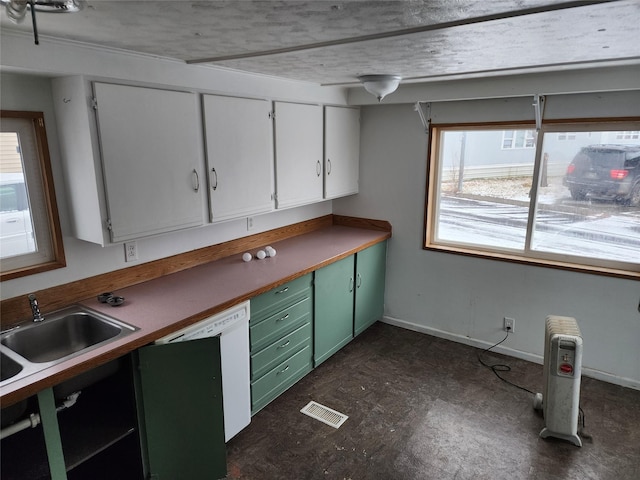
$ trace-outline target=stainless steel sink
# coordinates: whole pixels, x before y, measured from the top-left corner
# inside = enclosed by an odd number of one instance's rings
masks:
[[[8,383],[109,343],[134,332],[136,328],[91,310],[78,306],[47,314],[42,322],[26,321],[0,337],[0,352],[2,356],[2,376],[0,384]]]
[[[22,371],[23,367],[19,363],[0,351],[0,382],[7,380],[13,377]]]
[[[50,362],[72,354],[115,337],[122,332],[122,327],[105,321],[85,312],[77,312],[53,319],[49,318],[41,323],[32,323],[25,327],[8,334],[1,340],[1,343],[28,360],[35,363]]]

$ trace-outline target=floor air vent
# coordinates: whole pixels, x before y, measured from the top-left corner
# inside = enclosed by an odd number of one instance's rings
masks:
[[[338,428],[348,419],[348,416],[313,401],[310,401],[300,412],[333,427]]]

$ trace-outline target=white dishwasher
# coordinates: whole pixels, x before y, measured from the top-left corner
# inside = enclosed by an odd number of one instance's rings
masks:
[[[154,343],[158,344],[175,343],[220,335],[220,343],[225,440],[225,443],[250,423],[251,419],[249,327],[250,309],[250,302],[246,301],[233,307],[160,339]]]

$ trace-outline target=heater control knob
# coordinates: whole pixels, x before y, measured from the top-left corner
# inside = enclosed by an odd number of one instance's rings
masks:
[[[560,365],[560,371],[563,373],[568,374],[572,374],[573,372],[573,366],[569,364],[565,363],[564,363]]]

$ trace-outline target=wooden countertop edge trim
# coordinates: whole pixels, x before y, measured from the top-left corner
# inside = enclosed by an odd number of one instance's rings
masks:
[[[46,299],[45,291],[70,289],[75,292],[74,299],[52,309],[62,308],[86,299],[105,291],[133,285],[238,253],[247,249],[321,229],[333,224],[358,228],[368,228],[363,225],[371,225],[368,229],[384,231],[388,233],[377,240],[364,243],[355,248],[285,277],[261,288],[251,291],[166,327],[136,338],[101,354],[92,356],[85,361],[7,393],[1,396],[2,406],[8,406],[33,395],[45,388],[49,388],[84,372],[127,354],[170,333],[270,290],[356,253],[391,237],[391,226],[389,222],[340,216],[338,222],[326,223],[336,216],[330,215],[288,226],[283,236],[275,236],[281,229],[277,229],[243,238],[238,240],[252,238],[250,247],[243,241],[236,251],[232,244],[223,250],[232,253],[191,264],[191,261],[179,262],[180,267],[174,271],[163,271],[162,275],[145,278],[139,274],[134,276],[135,282],[125,285],[106,287],[102,282],[99,288],[93,284],[103,277],[122,273],[125,269],[55,287],[37,293],[39,297]],[[91,281],[94,293],[87,295],[77,293],[78,284]],[[199,250],[208,250],[212,248],[237,242],[235,240]],[[5,302],[17,300],[13,297],[2,302],[1,306],[4,316]],[[300,232],[293,235],[289,233],[295,231]],[[270,234],[265,240],[263,234]],[[195,252],[175,256],[188,255]],[[141,264],[148,267],[149,263]],[[23,295],[18,300],[23,301]],[[86,286],[82,291],[87,292]],[[195,258],[201,258],[200,254]]]
[[[388,221],[346,216],[338,215],[333,214],[333,224],[358,228],[385,231],[391,233],[392,227]]]

